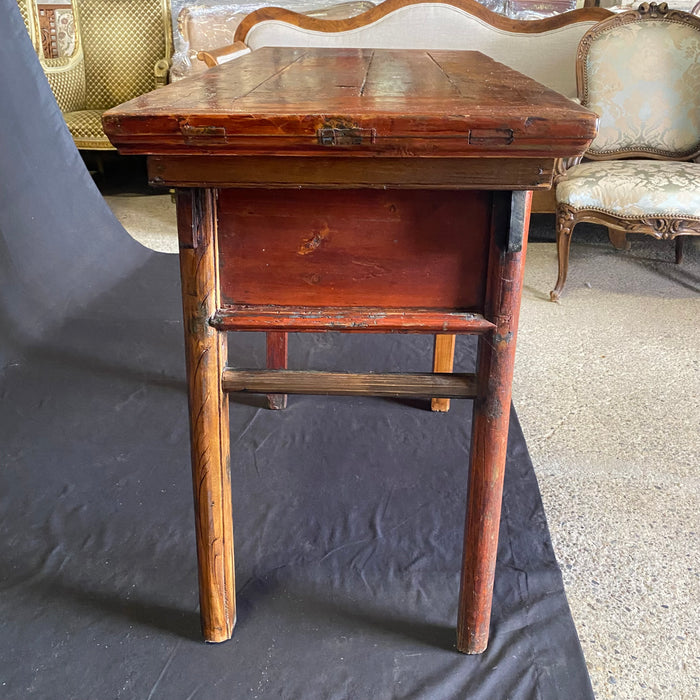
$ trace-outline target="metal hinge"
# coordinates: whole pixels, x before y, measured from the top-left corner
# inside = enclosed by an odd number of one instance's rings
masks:
[[[506,145],[510,145],[514,139],[514,133],[512,129],[506,129],[495,128],[491,129],[470,129],[467,142],[471,145],[495,146]]]
[[[365,145],[368,143],[374,143],[376,134],[375,130],[371,129],[354,127],[324,127],[317,130],[318,144],[324,146],[344,146]]]
[[[185,138],[185,144],[190,145],[222,145],[228,143],[227,135],[225,127],[215,126],[194,126],[187,124],[181,125],[181,132]]]

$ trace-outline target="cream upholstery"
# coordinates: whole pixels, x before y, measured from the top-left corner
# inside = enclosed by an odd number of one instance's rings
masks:
[[[254,50],[263,46],[297,46],[367,48],[415,48],[453,50],[478,50],[554,89],[569,97],[576,96],[575,64],[577,44],[580,38],[595,22],[581,22],[540,33],[522,33],[497,28],[458,7],[440,3],[424,3],[402,7],[370,24],[346,31],[330,33],[306,29],[278,20],[260,21],[246,35],[246,44]]]
[[[609,228],[611,240],[617,248],[626,248],[626,232],[644,233],[660,238],[676,239],[676,261],[680,263],[682,256],[682,235],[700,235],[700,163],[688,162],[700,154],[700,19],[690,14],[652,3],[599,23],[584,36],[580,44],[577,68],[581,103],[600,115],[599,133],[586,155],[593,160],[570,167],[556,183],[558,278],[550,298],[558,300],[567,278],[570,242],[574,227],[580,220],[601,224]],[[626,158],[650,156],[647,160]]]
[[[667,154],[672,156],[697,151],[700,136],[700,42],[697,29],[680,23],[662,20],[658,22],[626,24],[608,31],[591,45],[584,67],[587,85],[583,102],[600,116],[599,133],[590,149],[591,153],[604,154],[629,151]]]
[[[568,170],[567,175],[557,186],[557,201],[578,209],[594,210],[625,218],[670,217],[700,220],[700,164],[691,162],[636,160],[618,160],[583,163]]]

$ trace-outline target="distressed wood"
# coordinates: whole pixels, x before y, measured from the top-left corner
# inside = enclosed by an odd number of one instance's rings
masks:
[[[149,182],[157,186],[256,187],[291,188],[380,188],[483,189],[538,189],[550,187],[553,174],[551,158],[425,158],[386,157],[372,160],[370,169],[365,158],[337,154],[313,157],[285,157],[284,168],[280,168],[279,158],[264,156],[153,156],[148,161]]]
[[[354,17],[335,20],[325,20],[311,17],[277,7],[269,7],[261,8],[247,15],[238,27],[234,36],[234,42],[246,43],[247,35],[256,24],[265,21],[273,21],[282,22],[313,31],[332,33],[347,31],[371,24],[404,7],[423,3],[427,0],[385,0],[374,8]],[[572,23],[586,21],[599,21],[610,16],[610,11],[600,7],[588,7],[537,20],[516,20],[491,11],[475,0],[441,0],[441,4],[449,5],[461,9],[478,18],[487,24],[502,31],[527,34],[545,32],[567,26]],[[420,45],[422,37],[416,36],[416,45]]]
[[[490,330],[495,326],[480,313],[426,309],[406,309],[347,307],[323,307],[275,306],[271,305],[259,306],[240,305],[220,308],[209,321],[212,326],[225,331],[283,330],[290,332],[321,332],[334,331],[338,332],[389,333],[482,333]]]
[[[317,192],[313,190],[225,190],[220,193],[218,229],[221,273],[221,295],[223,304],[285,305],[318,307],[344,305],[398,308],[477,309],[483,304],[489,241],[482,231],[488,230],[492,195],[488,192],[363,190]]]
[[[215,193],[209,189],[178,192],[178,227],[180,234],[180,258],[190,423],[192,466],[202,632],[208,642],[221,642],[231,637],[236,618],[233,539],[229,456],[228,399],[221,386],[221,376],[227,360],[226,335],[218,332],[207,322],[218,306],[218,271],[215,232]]]
[[[526,245],[514,253],[497,244],[505,227],[508,238],[516,226],[526,242],[529,219],[529,200],[517,219],[510,216],[509,193],[502,193],[495,203],[491,254],[485,314],[497,326],[492,332],[481,336],[479,342],[477,376],[477,395],[474,406],[467,507],[457,629],[457,648],[467,654],[482,653],[488,642],[492,596],[498,541],[503,484],[506,457],[515,349]]]
[[[390,373],[345,373],[290,370],[242,370],[226,369],[223,374],[222,384],[224,391],[253,393],[284,392],[291,394],[355,396],[373,396],[429,398],[435,395],[456,398],[473,398],[476,394],[476,374]]]
[[[530,196],[522,190],[549,185],[556,158],[580,158],[595,133],[596,115],[476,52],[291,49],[263,49],[109,111],[104,119],[107,132],[122,152],[150,154],[151,180],[198,186],[195,195],[180,193],[178,203],[188,364],[203,625],[208,640],[226,639],[235,620],[225,391],[309,392],[423,396],[429,398],[476,396],[458,631],[458,649],[472,653],[483,649],[487,641],[507,433],[514,347]],[[481,335],[477,376],[448,373],[354,376],[273,369],[247,371],[225,368],[225,330],[253,330],[283,334],[290,331],[477,333]],[[283,366],[282,350],[278,346],[267,361]],[[224,185],[216,203],[210,184]]]
[[[350,151],[356,157],[565,157],[582,152],[596,133],[596,115],[531,79],[476,51],[426,51],[363,49],[275,48],[267,47],[206,71],[195,80],[179,81],[103,113],[105,132],[122,153],[162,155],[265,155],[346,157]],[[320,129],[347,129],[361,135],[360,142],[328,147],[319,137]],[[409,65],[401,81],[381,79],[403,64]]]
[[[453,334],[436,334],[434,343],[433,371],[436,373],[450,373],[453,371],[456,336]],[[449,398],[443,398],[433,397],[431,401],[431,410],[439,412],[449,412],[450,402]]]
[[[277,370],[286,370],[288,359],[288,333],[271,331],[266,334],[266,352],[267,368]],[[269,408],[278,410],[286,408],[287,402],[287,396],[284,394],[268,394],[267,398],[268,402]]]

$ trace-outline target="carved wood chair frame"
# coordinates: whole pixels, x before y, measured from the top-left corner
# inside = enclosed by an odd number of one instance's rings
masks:
[[[577,209],[567,204],[557,202],[556,231],[558,262],[558,279],[550,295],[552,301],[558,301],[565,284],[568,271],[570,245],[573,229],[581,221],[607,226],[611,243],[619,250],[630,249],[626,237],[627,233],[643,233],[659,239],[676,240],[675,263],[681,263],[683,254],[683,236],[700,234],[700,219],[692,219],[672,217],[628,217],[618,216],[592,209]],[[601,34],[629,23],[658,21],[675,22],[690,26],[700,32],[700,18],[682,11],[669,9],[667,3],[642,3],[638,9],[622,13],[602,21],[587,32],[581,40],[577,55],[576,75],[578,96],[583,106],[588,106],[588,77],[586,72],[587,56],[591,46]],[[622,149],[601,152],[589,151],[584,158],[598,161],[615,159],[644,158],[660,160],[690,161],[700,156],[700,136],[693,149],[682,152],[661,151],[657,149],[630,150]],[[554,186],[565,177],[568,169],[579,163],[582,159],[571,159],[567,161],[559,161],[555,169]]]

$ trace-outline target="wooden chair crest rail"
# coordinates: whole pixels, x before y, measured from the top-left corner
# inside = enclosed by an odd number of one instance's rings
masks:
[[[676,239],[676,263],[682,262],[682,236],[700,235],[700,164],[691,161],[700,155],[700,18],[685,12],[669,9],[666,4],[643,3],[638,10],[622,13],[595,26],[582,38],[577,59],[577,75],[580,103],[600,114],[600,131],[585,156],[590,162],[567,162],[556,177],[558,277],[550,299],[558,301],[566,281],[572,232],[578,222],[585,221],[607,226],[612,244],[621,249],[627,248],[626,233],[645,233],[658,239]]]

